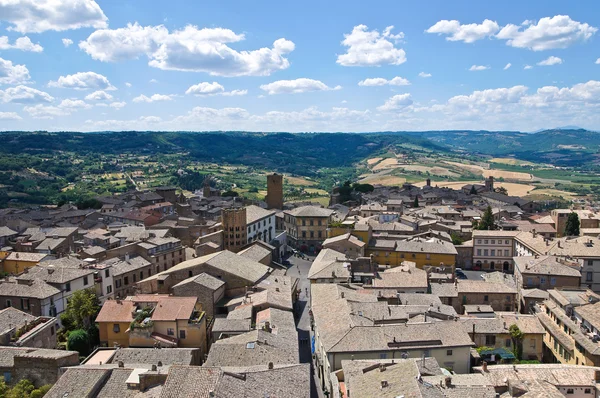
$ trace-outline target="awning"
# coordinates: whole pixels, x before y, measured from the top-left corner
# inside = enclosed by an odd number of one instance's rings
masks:
[[[482,359],[486,359],[483,357],[489,357],[492,355],[494,355],[504,360],[507,360],[516,359],[516,358],[513,353],[503,348],[496,348],[498,349],[488,350],[481,350],[479,353],[482,358]]]

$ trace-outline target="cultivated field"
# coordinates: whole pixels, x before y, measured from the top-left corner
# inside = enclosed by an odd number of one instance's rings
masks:
[[[536,188],[534,185],[529,185],[516,183],[498,182],[494,181],[494,187],[502,187],[506,188],[508,195],[515,196],[525,196]],[[445,187],[456,189],[461,189],[462,186],[470,184],[479,184],[483,185],[483,181],[464,181],[456,182],[432,181],[431,184],[432,186]],[[425,185],[425,181],[417,183],[413,185],[421,187]]]
[[[367,160],[367,164],[370,166],[371,166],[377,163],[383,159],[384,158],[378,157],[374,158],[372,158]]]
[[[380,162],[371,169],[374,171],[382,170],[385,169],[394,168],[399,165],[398,164],[398,160],[394,158],[387,158]]]
[[[472,173],[481,175],[487,178],[491,176],[495,178],[495,179],[500,178],[515,180],[529,181],[533,180],[533,176],[529,173],[515,172],[500,170],[496,170],[484,169],[483,167],[476,165],[466,164],[455,162],[445,161],[445,163],[464,169]]]
[[[300,186],[309,186],[316,185],[317,183],[301,177],[284,176],[284,183]]]
[[[535,164],[531,162],[519,160],[520,159],[508,158],[493,158],[488,161],[492,163],[497,163],[510,165],[523,166],[535,166]]]
[[[358,182],[362,183],[366,183],[374,185],[395,186],[401,185],[406,182],[406,178],[392,175],[382,174],[373,174],[375,175],[370,175],[363,178]]]

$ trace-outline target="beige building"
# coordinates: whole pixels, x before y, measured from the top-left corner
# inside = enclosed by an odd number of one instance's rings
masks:
[[[600,217],[593,212],[588,210],[555,209],[551,211],[551,217],[554,222],[558,237],[563,237],[565,232],[566,224],[569,214],[573,213],[573,212],[577,214],[580,222],[580,229],[591,229],[600,227]]]
[[[409,358],[434,357],[442,367],[458,373],[468,373],[470,368],[470,349],[473,344],[469,336],[460,323],[453,320],[438,320],[426,322],[406,322],[406,313],[401,306],[389,306],[386,301],[378,302],[376,294],[362,294],[337,284],[313,284],[311,291],[311,303],[314,320],[315,352],[316,370],[321,382],[321,387],[331,392],[333,388],[329,374],[342,368],[342,360],[394,360],[400,358]],[[427,313],[429,306],[424,306],[423,313]]]
[[[575,365],[596,366],[600,364],[600,296],[589,290],[565,289],[561,290],[549,290],[549,299],[536,306],[536,315],[546,330],[544,341],[545,346],[554,358],[546,358],[546,360],[556,359],[558,363]]]
[[[223,227],[223,246],[224,250],[228,250],[237,253],[247,242],[247,216],[245,208],[236,209],[235,207],[231,209],[223,209],[222,212],[221,219]]]
[[[461,318],[461,322],[467,332],[471,338],[478,347],[484,347],[503,348],[509,351],[513,351],[514,347],[509,328],[515,324],[524,335],[522,343],[522,359],[529,360],[542,360],[543,350],[543,339],[545,334],[545,330],[540,322],[535,315],[530,315],[518,314],[511,312],[497,312],[493,318],[473,317],[467,317]]]
[[[473,261],[472,263],[474,268],[489,271],[513,272],[514,243],[514,237],[519,233],[516,231],[500,231],[474,230],[472,235],[473,245]]]
[[[524,306],[523,293],[533,289],[547,290],[552,289],[560,289],[566,287],[579,287],[581,283],[581,267],[578,262],[555,256],[534,256],[514,257],[515,269],[515,278],[519,299],[519,309],[525,308],[522,312],[529,312],[528,308]]]
[[[283,176],[275,173],[267,176],[267,194],[266,199],[268,209],[283,209]]]
[[[489,305],[496,311],[515,311],[517,307],[517,291],[516,287],[502,282],[492,282],[477,280],[455,280],[455,283],[437,283],[431,284],[431,293],[440,297],[442,303],[453,306],[458,314],[463,314],[465,305]]]
[[[365,255],[365,251],[366,243],[360,240],[354,236],[350,233],[346,233],[335,237],[326,239],[323,243],[321,247],[332,249],[338,252],[345,254],[346,257],[351,258],[363,257]]]
[[[315,253],[321,249],[322,242],[327,238],[327,229],[332,215],[335,211],[315,206],[303,206],[288,211],[284,211],[284,221],[289,245],[296,249],[304,252]]]

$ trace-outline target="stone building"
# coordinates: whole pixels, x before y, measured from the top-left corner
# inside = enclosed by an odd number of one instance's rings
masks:
[[[266,200],[268,209],[283,209],[283,176],[275,173],[267,176],[267,193]]]
[[[239,249],[247,244],[247,215],[246,208],[236,209],[237,208],[222,209],[223,240],[223,249],[238,253]]]
[[[285,225],[289,245],[294,248],[311,253],[315,253],[321,249],[322,242],[327,238],[327,230],[331,217],[334,212],[333,210],[323,208],[315,206],[303,206],[288,211],[284,211]]]

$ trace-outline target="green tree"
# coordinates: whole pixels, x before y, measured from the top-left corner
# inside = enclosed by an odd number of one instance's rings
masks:
[[[565,227],[565,230],[564,235],[567,236],[579,236],[580,234],[580,222],[577,213],[573,212],[571,212],[568,217]]]
[[[510,333],[513,346],[513,353],[518,360],[521,360],[523,351],[522,342],[524,338],[524,334],[523,333],[516,324],[512,324],[509,328],[509,333]]]
[[[22,379],[13,387],[10,390],[6,395],[6,398],[29,398],[31,393],[36,389],[32,382],[26,379]]]
[[[239,193],[235,191],[229,190],[222,193],[221,196],[226,197],[238,197],[239,195]]]
[[[71,297],[68,305],[66,311],[61,314],[61,320],[64,326],[67,330],[80,329],[88,329],[92,323],[93,320],[100,310],[100,305],[99,300],[93,289],[83,289],[75,292]]]
[[[492,211],[491,206],[488,206],[485,211],[480,222],[477,224],[476,228],[480,230],[491,230],[495,229],[495,223]]]
[[[458,234],[453,232],[450,236],[451,236],[452,242],[455,245],[462,245],[462,244],[464,241]]]
[[[418,196],[415,196],[414,203],[413,201],[413,206],[414,208],[418,208],[419,206]]]
[[[71,331],[68,336],[67,345],[68,350],[75,351],[79,352],[80,356],[85,356],[89,354],[90,346],[89,336],[86,330],[80,329],[76,329],[78,330]]]
[[[53,385],[44,385],[39,388],[32,391],[30,395],[30,398],[40,398],[44,397],[47,392],[49,391],[52,386]]]
[[[472,185],[469,193],[471,195],[476,195],[477,193],[477,191],[474,185]]]

